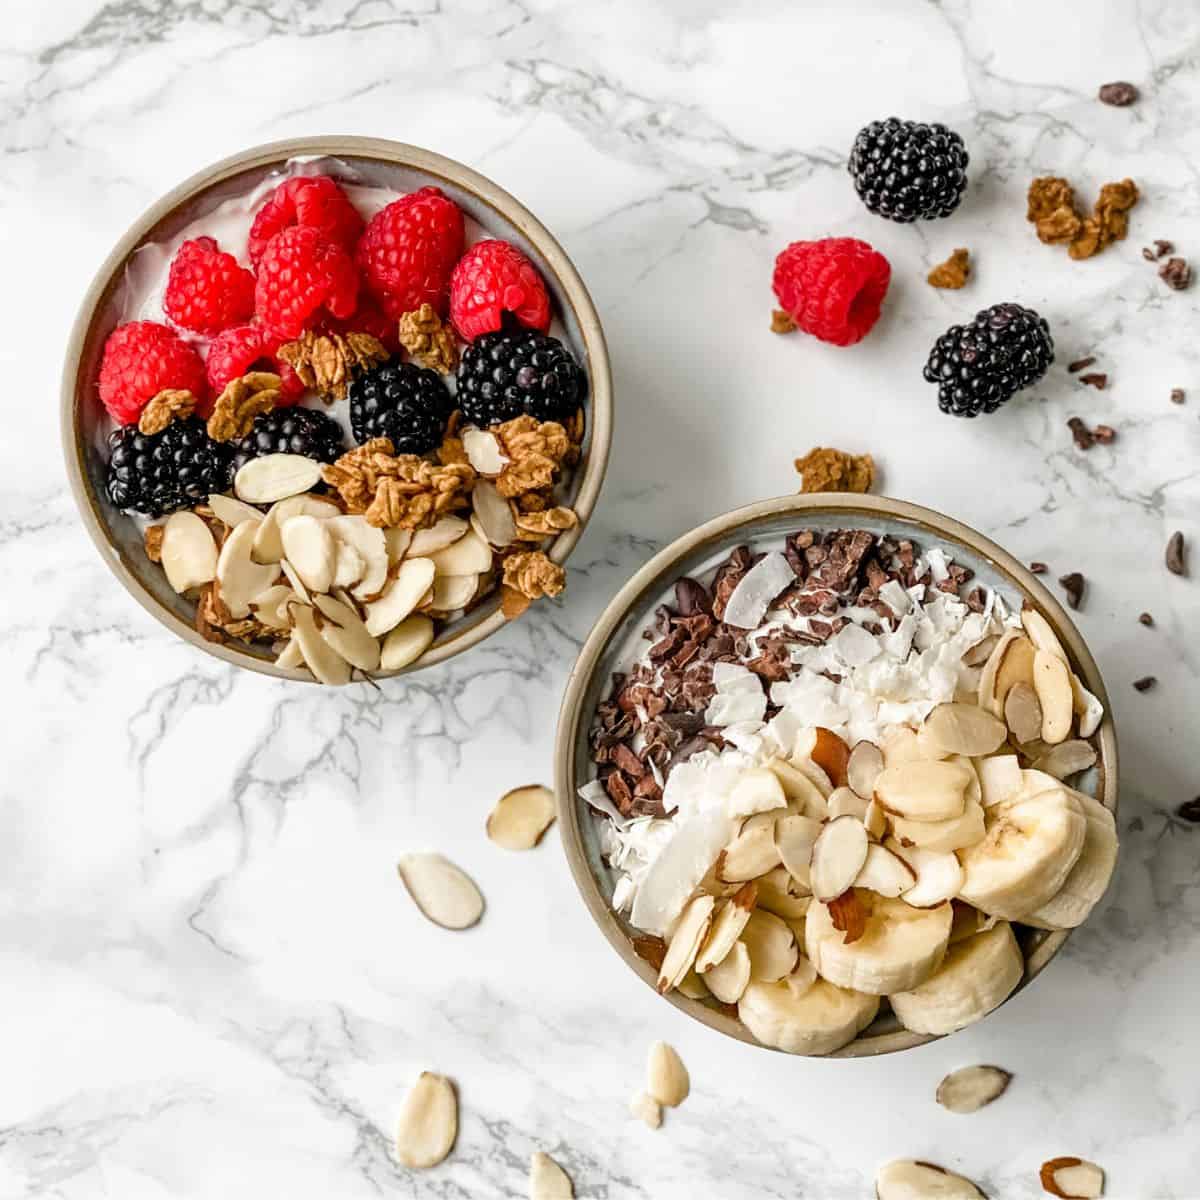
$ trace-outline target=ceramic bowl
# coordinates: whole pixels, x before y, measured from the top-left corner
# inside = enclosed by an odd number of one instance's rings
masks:
[[[561,711],[557,737],[555,778],[561,835],[573,876],[588,910],[619,957],[653,989],[657,973],[631,947],[632,927],[609,906],[616,877],[601,860],[597,821],[588,805],[576,797],[578,788],[596,775],[589,753],[588,732],[596,706],[609,693],[612,672],[628,665],[620,655],[650,622],[655,607],[669,598],[677,577],[702,574],[722,562],[737,545],[781,537],[803,527],[824,530],[860,528],[906,536],[923,545],[938,544],[948,548],[957,562],[974,570],[977,581],[997,588],[1014,609],[1027,602],[1045,615],[1068,654],[1081,681],[1105,706],[1105,718],[1094,740],[1099,750],[1098,764],[1077,784],[1115,812],[1117,805],[1117,746],[1106,693],[1097,665],[1061,606],[1023,565],[978,532],[933,511],[886,497],[825,495],[787,496],[751,505],[709,521],[662,550],[621,589],[595,625],[570,676]],[[831,1057],[863,1057],[906,1050],[936,1039],[905,1030],[886,1008],[870,1027]],[[1014,926],[1025,958],[1025,973],[1017,992],[1030,984],[1065,944],[1069,934]],[[663,999],[720,1033],[754,1045],[761,1045],[739,1021],[708,1002],[689,999],[674,989]]]
[[[102,451],[107,419],[97,394],[97,375],[105,340],[117,324],[127,265],[137,248],[148,242],[167,240],[229,198],[245,194],[293,158],[328,157],[340,164],[329,171],[353,182],[407,192],[432,183],[439,187],[490,234],[516,244],[538,265],[569,346],[588,374],[587,432],[582,461],[575,470],[564,501],[578,513],[579,525],[556,538],[549,556],[560,564],[569,556],[595,506],[605,471],[612,432],[612,398],[609,362],[600,320],[581,278],[558,242],[526,208],[494,183],[464,165],[421,148],[380,139],[334,136],[283,141],[256,147],[208,167],[160,199],[132,225],[105,260],[84,299],[67,349],[61,401],[62,433],[68,475],[84,524],[107,565],[132,596],[165,626],[203,652],[233,664],[284,679],[313,682],[307,671],[276,667],[268,647],[208,643],[193,628],[195,604],[173,593],[161,568],[146,559],[138,524],[110,504],[103,489],[106,457]],[[433,645],[405,672],[438,663],[467,651],[504,625],[497,592],[465,616],[443,625]]]

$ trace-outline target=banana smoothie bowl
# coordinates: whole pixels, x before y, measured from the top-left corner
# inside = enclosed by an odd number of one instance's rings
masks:
[[[1040,972],[1102,898],[1116,865],[1116,743],[1101,677],[1084,643],[1056,601],[1024,567],[980,534],[934,512],[885,498],[806,495],[764,502],[710,521],[661,552],[628,583],[595,626],[571,676],[560,719],[555,778],[570,869],[594,918],[623,959],[665,998],[713,1028],[750,1043],[796,1054],[862,1056],[907,1049],[963,1028],[996,1009]]]

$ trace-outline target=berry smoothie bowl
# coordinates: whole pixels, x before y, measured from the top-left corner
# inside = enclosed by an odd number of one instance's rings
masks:
[[[177,187],[140,218],[110,254],[84,300],[67,353],[62,404],[64,447],[72,486],[87,529],[116,576],[143,606],[183,639],[228,662],[282,678],[337,684],[409,671],[460,654],[565,584],[564,564],[596,502],[611,440],[611,381],[603,334],[588,292],[558,243],[527,210],[493,183],[460,164],[415,147],[374,139],[327,137],[270,144],[218,163]]]

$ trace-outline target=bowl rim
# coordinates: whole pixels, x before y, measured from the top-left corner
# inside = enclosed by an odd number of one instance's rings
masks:
[[[243,172],[300,156],[330,157],[351,156],[410,168],[469,193],[518,229],[543,257],[575,316],[588,361],[590,406],[587,454],[580,465],[579,488],[573,504],[578,520],[576,526],[558,535],[547,554],[556,564],[564,563],[579,540],[595,508],[605,476],[611,446],[614,414],[611,366],[599,313],[580,275],[558,240],[520,201],[491,180],[463,163],[421,147],[388,139],[350,135],[327,135],[279,140],[256,145],[203,167],[167,192],[142,212],[106,255],[83,296],[67,343],[60,394],[61,443],[71,491],[84,525],[104,562],[141,607],[184,641],[225,662],[275,678],[313,684],[313,676],[297,668],[284,668],[222,643],[211,643],[144,588],[108,535],[84,465],[84,438],[78,417],[79,377],[86,340],[102,300],[117,283],[125,262],[159,223],[201,192]],[[500,609],[498,591],[481,606],[492,611],[428,649],[419,659],[398,671],[373,671],[372,680],[391,678],[441,663],[472,648],[508,623]]]
[[[935,510],[888,497],[838,493],[791,494],[757,502],[717,516],[687,532],[654,555],[613,597],[594,625],[569,675],[561,707],[556,737],[554,779],[561,839],[573,879],[593,920],[624,962],[651,988],[655,989],[655,970],[634,952],[630,939],[603,896],[585,855],[575,783],[576,749],[581,721],[590,719],[582,704],[611,635],[651,588],[662,588],[662,577],[692,552],[767,518],[783,515],[831,514],[905,520],[965,545],[1018,587],[1049,621],[1083,680],[1104,706],[1104,717],[1097,734],[1102,772],[1097,799],[1116,814],[1118,801],[1118,751],[1109,698],[1098,667],[1083,638],[1056,599],[1024,565],[982,533]],[[761,1049],[783,1053],[758,1041],[740,1021],[672,989],[662,998],[712,1030]],[[952,1035],[925,1035],[903,1030],[857,1038],[825,1058],[870,1057],[911,1049]],[[1050,931],[1025,959],[1025,971],[1012,996],[1027,987],[1059,952],[1073,931]]]

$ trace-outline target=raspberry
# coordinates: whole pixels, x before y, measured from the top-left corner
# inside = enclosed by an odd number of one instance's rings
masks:
[[[450,316],[456,330],[468,342],[480,335],[502,329],[504,312],[511,312],[521,325],[545,333],[550,325],[549,297],[539,273],[527,256],[509,243],[498,240],[484,240],[471,247],[455,266],[450,285]]]
[[[228,329],[217,335],[210,344],[206,361],[207,380],[213,395],[219,395],[228,383],[254,369],[269,370],[281,376],[281,397],[278,404],[282,406],[296,403],[305,393],[305,386],[289,365],[278,358],[276,352],[281,340],[269,334],[262,325],[250,324]]]
[[[290,178],[276,188],[256,214],[248,237],[248,256],[256,267],[271,239],[285,229],[297,225],[312,227],[351,253],[364,227],[364,221],[342,188],[331,178],[324,176]]]
[[[823,341],[842,346],[854,344],[866,336],[877,320],[889,285],[891,268],[887,260],[865,242],[852,238],[829,238],[811,242],[793,242],[777,256],[772,287],[780,304],[796,322],[797,327]]]
[[[239,265],[233,255],[221,251],[213,237],[201,237],[183,242],[171,263],[163,304],[166,315],[178,326],[193,332],[210,335],[247,320],[253,314],[255,281],[252,273]]]
[[[398,355],[401,351],[398,322],[389,319],[370,294],[360,294],[359,304],[352,316],[344,320],[328,318],[318,323],[320,329],[344,335],[351,332],[366,333],[378,339],[392,355]]]
[[[114,420],[121,425],[135,423],[148,402],[161,391],[169,388],[191,391],[202,406],[208,394],[204,365],[198,353],[173,330],[163,324],[149,321],[138,321],[119,326],[107,339],[99,374],[99,389],[101,401]]]
[[[297,225],[282,231],[270,241],[260,260],[255,296],[257,314],[270,332],[283,339],[294,339],[319,320],[323,307],[336,317],[345,318],[354,312],[357,299],[358,277],[352,260],[345,250],[310,226]]]
[[[425,187],[386,206],[369,222],[357,248],[357,261],[366,286],[378,300],[386,315],[393,321],[429,302],[441,316],[446,312],[449,278],[464,248],[464,225],[461,210],[436,187]]]

